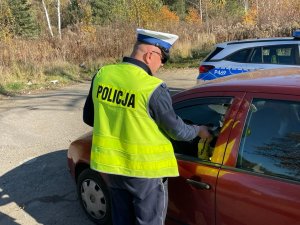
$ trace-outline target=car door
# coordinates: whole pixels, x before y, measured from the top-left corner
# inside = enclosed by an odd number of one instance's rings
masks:
[[[202,224],[215,224],[215,200],[216,182],[223,158],[229,135],[232,126],[244,93],[236,92],[231,92],[215,93],[203,93],[199,96],[191,98],[175,103],[174,106],[176,113],[187,123],[209,126],[213,133],[215,138],[211,140],[210,145],[205,145],[197,138],[189,142],[179,142],[173,141],[174,150],[177,158],[180,176],[169,179],[169,206],[166,224],[187,224],[191,225]]]
[[[238,123],[232,130],[229,139],[234,140],[233,145],[228,145],[226,151],[224,159],[224,164],[221,168],[218,178],[216,192],[216,225],[283,225],[287,224],[292,225],[300,224],[300,107],[299,96],[273,94],[273,95],[254,93],[256,94],[248,93],[246,96],[238,113],[241,123]]]

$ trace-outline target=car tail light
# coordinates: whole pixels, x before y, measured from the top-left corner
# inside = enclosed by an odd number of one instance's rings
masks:
[[[215,66],[209,65],[201,65],[199,68],[199,73],[202,74],[200,73],[205,73],[209,71],[210,70],[215,68]]]

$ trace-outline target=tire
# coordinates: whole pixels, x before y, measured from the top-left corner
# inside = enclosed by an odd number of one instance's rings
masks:
[[[86,169],[79,174],[77,185],[77,191],[80,202],[85,212],[92,221],[99,225],[112,225],[111,218],[111,209],[110,198],[108,190],[104,182],[99,173],[90,169]]]

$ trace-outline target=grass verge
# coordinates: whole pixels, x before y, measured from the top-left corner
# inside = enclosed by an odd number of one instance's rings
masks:
[[[47,90],[59,88],[65,86],[90,80],[100,67],[109,63],[114,63],[111,59],[105,63],[91,63],[87,65],[76,65],[64,62],[57,62],[49,64],[40,65],[35,67],[31,65],[14,65],[10,70],[0,75],[4,78],[0,80],[0,95],[5,96],[14,96]],[[201,58],[188,57],[184,58],[179,56],[172,56],[170,60],[163,67],[167,69],[178,68],[198,68],[200,62],[207,52],[203,52],[200,56]]]
[[[93,72],[85,66],[75,65],[69,63],[61,62],[57,62],[55,63],[41,65],[37,66],[33,69],[27,65],[15,65],[8,71],[6,71],[0,75],[1,79],[0,84],[0,95],[5,96],[13,96],[35,92],[40,92],[45,90],[54,89],[65,86],[77,83],[83,82],[90,79]]]

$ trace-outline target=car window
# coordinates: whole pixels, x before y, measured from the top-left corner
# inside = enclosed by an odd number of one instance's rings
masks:
[[[191,141],[190,142],[172,141],[175,153],[179,153],[184,155],[193,157],[198,159],[207,161],[211,161],[214,151],[214,146],[217,140],[220,131],[223,125],[224,119],[233,98],[229,97],[211,97],[209,98],[193,99],[174,104],[174,108],[177,115],[181,117],[186,123],[190,124],[205,125],[209,127],[212,133],[214,138],[208,142],[204,142],[198,137]]]
[[[273,64],[292,65],[296,65],[298,64],[296,58],[298,54],[298,45],[273,45],[271,46],[265,46],[252,48],[242,49],[229,55],[226,59],[227,60],[235,62],[246,63],[254,63]]]
[[[253,99],[251,110],[249,111],[240,146],[237,164],[237,167],[242,169],[261,174],[265,174],[277,177],[280,177],[300,181],[300,103],[298,102],[260,99]]]
[[[295,54],[297,50],[298,45],[279,45],[275,46],[267,46],[263,47],[262,51],[263,53],[263,63],[278,64],[296,65],[296,56]]]
[[[217,47],[204,59],[204,62],[208,62],[209,61],[216,55],[224,49],[225,48]]]
[[[263,57],[262,52],[262,48],[260,47],[256,48],[254,48],[252,55],[249,62],[252,63],[262,63],[262,57],[263,59],[262,55]]]
[[[232,54],[227,57],[225,58],[230,61],[244,63],[248,62],[248,59],[251,53],[252,49],[253,48],[249,48],[247,49],[243,49],[236,52]]]

